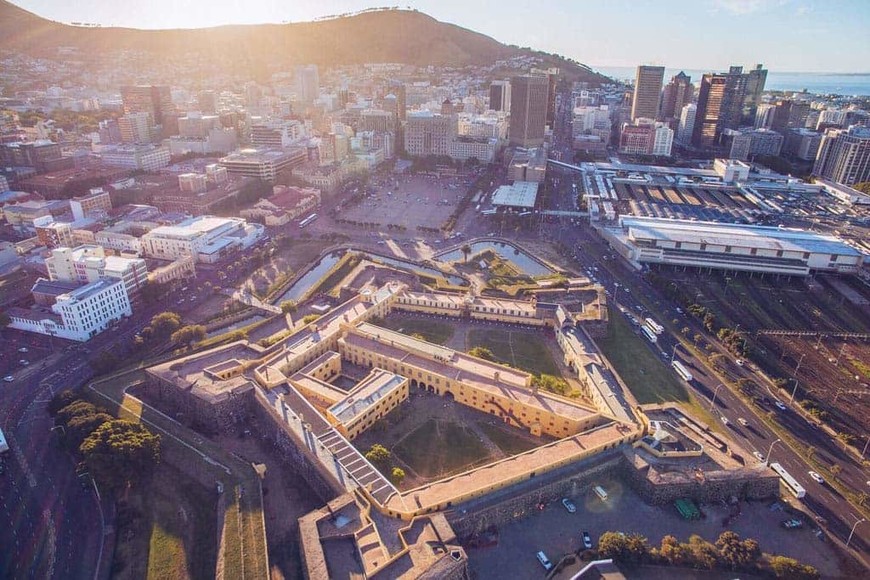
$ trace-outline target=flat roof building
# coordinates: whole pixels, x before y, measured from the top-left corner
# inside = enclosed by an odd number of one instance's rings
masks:
[[[307,153],[305,148],[295,148],[293,149],[243,149],[220,159],[219,164],[227,169],[228,173],[249,177],[257,178],[274,184],[277,175],[283,171],[301,166],[307,159]]]
[[[510,185],[504,185],[499,187],[492,195],[492,205],[495,207],[505,207],[513,209],[523,209],[528,210],[535,206],[539,186],[538,182],[518,181]]]
[[[638,265],[655,264],[806,276],[812,271],[818,271],[851,274],[860,270],[864,255],[838,238],[809,231],[787,228],[639,217],[620,217],[619,228],[603,228],[602,232],[626,258]]]
[[[249,223],[239,218],[225,218],[206,215],[191,218],[172,226],[161,226],[153,229],[141,237],[142,248],[145,254],[151,257],[173,260],[186,256],[194,256],[200,262],[212,263],[236,250],[250,247],[262,236],[264,229],[262,225]]]

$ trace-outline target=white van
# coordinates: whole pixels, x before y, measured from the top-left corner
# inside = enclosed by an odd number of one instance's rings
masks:
[[[593,489],[594,493],[603,501],[607,501],[608,495],[604,488],[600,486],[595,486]]]
[[[541,565],[548,571],[552,569],[553,565],[549,560],[543,551],[537,551],[536,556]]]

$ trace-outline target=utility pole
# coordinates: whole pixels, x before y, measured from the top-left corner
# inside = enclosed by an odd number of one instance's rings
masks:
[[[714,395],[711,402],[710,410],[712,411],[714,407],[717,396],[719,391],[723,386],[724,385],[720,383],[716,388],[714,391]]]

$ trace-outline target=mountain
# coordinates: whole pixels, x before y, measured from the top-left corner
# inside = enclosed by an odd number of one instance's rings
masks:
[[[219,62],[229,69],[241,70],[265,62],[280,65],[307,64],[332,65],[389,62],[417,65],[456,66],[491,64],[497,60],[526,55],[542,56],[548,65],[565,67],[570,76],[593,82],[602,82],[605,78],[561,58],[503,44],[489,37],[452,24],[444,23],[417,11],[401,10],[378,10],[324,20],[302,23],[223,26],[203,29],[147,30],[120,28],[71,26],[42,18],[4,0],[0,0],[0,50],[12,50],[35,56],[56,56],[59,47],[78,49],[80,54],[112,54],[127,51],[146,53],[157,59],[180,55],[191,56]]]

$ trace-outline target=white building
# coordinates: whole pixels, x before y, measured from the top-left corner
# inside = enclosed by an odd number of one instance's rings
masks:
[[[717,158],[714,162],[713,168],[716,174],[720,176],[725,183],[743,182],[749,179],[750,166],[742,161],[733,159],[727,159]]]
[[[96,245],[85,245],[74,248],[63,247],[52,250],[51,256],[45,260],[50,280],[75,281],[85,283],[94,282],[103,278],[122,280],[128,295],[132,297],[138,293],[147,280],[148,276],[147,266],[144,259],[138,258],[129,258],[114,256],[106,256],[103,248]]]
[[[665,124],[660,123],[656,123],[656,127],[654,133],[654,138],[652,154],[658,156],[670,156],[672,148],[674,136],[674,131]]]
[[[483,163],[493,163],[499,149],[499,141],[494,138],[456,138],[450,145],[449,155],[452,159],[464,161],[469,159],[474,158]]]
[[[815,271],[851,274],[858,272],[863,262],[863,254],[836,237],[795,229],[641,217],[622,216],[619,221],[619,228],[602,228],[601,232],[618,252],[638,267],[647,264],[655,264],[728,270],[805,276]]]
[[[278,174],[285,170],[290,170],[303,164],[307,159],[307,152],[305,148],[296,148],[298,149],[274,150],[242,149],[219,160],[219,164],[227,169],[227,173],[255,178],[272,183],[274,182]]]
[[[279,149],[291,146],[307,136],[306,126],[298,120],[266,120],[254,118],[252,122],[250,138],[251,143],[254,147],[266,149]]]
[[[238,218],[224,218],[212,216],[198,216],[186,220],[176,225],[157,227],[141,237],[143,251],[147,256],[168,260],[173,260],[186,256],[195,256],[198,262],[213,263],[236,250],[250,247],[263,236],[264,228],[259,224],[252,224]]]
[[[50,311],[46,309],[31,309],[13,308],[9,310],[10,328],[39,333],[82,342],[86,341],[108,328],[111,323],[132,314],[130,302],[122,280],[102,279],[58,296]]]
[[[152,145],[133,145],[129,146],[107,147],[100,150],[99,154],[103,163],[107,165],[145,171],[156,171],[169,165],[171,155],[168,147]]]
[[[697,110],[697,105],[690,103],[682,108],[680,118],[677,135],[677,141],[683,144],[689,144],[691,140],[694,128]]]

